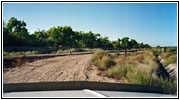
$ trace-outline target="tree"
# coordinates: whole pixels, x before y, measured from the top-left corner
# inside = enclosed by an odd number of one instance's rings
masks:
[[[121,47],[120,41],[121,42],[120,38],[119,37],[117,41],[112,41],[112,45],[114,49],[120,49]]]
[[[129,39],[128,37],[124,37],[124,39],[123,37],[121,41],[121,45],[125,50],[125,56],[127,53],[127,49],[130,48],[130,44]]]
[[[122,40],[119,38],[115,41],[111,41],[107,38],[109,37],[103,37],[98,33],[94,33],[90,31],[86,33],[82,32],[83,31],[77,32],[79,31],[73,31],[73,29],[69,26],[61,26],[53,27],[47,30],[47,31],[38,29],[40,30],[34,32],[33,34],[29,34],[28,30],[26,28],[26,23],[23,21],[16,19],[18,18],[11,17],[7,23],[7,25],[3,20],[3,45],[6,46],[40,46],[38,47],[44,46],[70,48],[74,47],[77,48],[83,47],[94,48],[113,49],[111,48],[118,49],[123,48],[125,51],[125,55],[128,48],[136,48],[136,52],[137,50],[137,48],[149,48],[151,47],[147,44],[140,43],[140,44],[136,42],[137,41],[133,39],[132,38],[130,42],[128,37],[124,37]]]
[[[138,48],[143,49],[144,48],[144,44],[143,43],[139,43],[138,46]]]
[[[45,32],[45,30],[40,30],[40,29],[38,29],[39,30],[34,32],[34,34],[31,35],[31,38],[32,38],[37,41],[37,43],[39,46],[47,46],[47,38],[48,38],[48,36],[47,33]],[[36,36],[34,37],[34,36]],[[36,37],[36,38],[35,38]]]
[[[131,39],[130,43],[132,48],[135,48],[136,50],[136,52],[137,54],[138,44],[136,41],[137,40]]]
[[[144,44],[144,46],[147,50],[147,48],[151,48],[151,46],[147,44]]]
[[[29,34],[26,28],[26,23],[23,21],[17,20],[16,18],[12,17],[11,17],[6,26],[6,28],[4,32],[3,32],[5,36],[6,38],[6,36],[10,36],[10,38],[8,39],[14,38],[13,41],[11,40],[10,39],[11,43],[9,43],[7,44],[16,45],[28,45],[28,42]],[[4,43],[6,44],[8,42]],[[5,40],[7,41],[9,40]]]

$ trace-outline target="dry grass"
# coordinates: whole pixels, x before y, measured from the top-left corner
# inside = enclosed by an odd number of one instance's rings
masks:
[[[106,70],[111,67],[115,65],[116,65],[116,64],[110,56],[103,56],[100,62],[100,66],[99,67]]]
[[[115,58],[114,57],[114,61],[118,64],[125,64],[127,59],[125,56],[120,56]]]
[[[103,71],[98,72],[98,75],[103,76],[103,77],[106,76],[122,80],[126,80],[127,83],[140,84],[148,85],[159,86],[163,88],[164,89],[164,93],[167,93],[174,94],[176,91],[177,90],[175,86],[176,82],[171,82],[167,80],[162,79],[157,76],[158,68],[157,58],[155,57],[156,51],[154,53],[151,51],[144,51],[144,53],[142,54],[132,55],[126,56],[120,55],[110,56],[106,53],[101,52],[100,55],[99,55],[95,57],[97,62],[99,63],[99,67],[105,70]],[[173,62],[177,56],[177,55],[171,58]],[[166,54],[165,56],[167,56]],[[114,64],[115,63],[117,64]]]
[[[133,56],[129,56],[128,59],[128,64],[133,64],[142,63],[144,58],[142,54],[140,54]]]
[[[92,55],[91,59],[92,63],[93,61],[95,65],[99,66],[100,64],[100,60],[101,62],[102,57],[108,55],[108,53],[104,51],[100,50],[98,51],[96,51],[95,54]]]
[[[162,53],[161,55],[162,59],[165,59],[173,55],[173,53],[168,52],[166,53]]]
[[[134,65],[127,64],[123,64],[125,65],[116,65],[116,66],[111,68],[107,70],[107,76],[112,77],[118,79],[126,78],[127,72],[130,71],[133,66]]]

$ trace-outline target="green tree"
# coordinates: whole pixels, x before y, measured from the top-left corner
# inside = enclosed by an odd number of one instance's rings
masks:
[[[128,37],[124,37],[124,39],[123,37],[121,41],[121,45],[125,50],[125,56],[127,53],[127,49],[131,48],[130,47],[129,37],[128,39]]]
[[[138,44],[136,41],[137,40],[131,39],[130,43],[132,48],[135,48],[136,50],[136,52],[137,54]]]
[[[47,38],[48,38],[48,36],[47,33],[45,32],[45,30],[40,30],[39,28],[38,31],[35,31],[33,35],[31,35],[31,38],[37,41],[37,42],[39,46],[47,46]],[[36,36],[34,37],[34,36]],[[36,38],[35,38],[36,37]]]
[[[11,37],[14,37],[14,41],[10,40],[12,42],[14,42],[9,44],[16,45],[29,45],[28,42],[29,34],[26,28],[26,23],[23,21],[17,20],[16,18],[12,17],[11,17],[6,26],[7,31],[6,29],[4,32],[5,35],[6,33],[5,37],[7,34]]]
[[[119,37],[117,41],[112,41],[112,45],[114,49],[120,49],[121,47],[120,41],[121,42],[120,38]]]
[[[143,49],[144,48],[144,44],[143,43],[139,43],[138,46],[138,48]]]

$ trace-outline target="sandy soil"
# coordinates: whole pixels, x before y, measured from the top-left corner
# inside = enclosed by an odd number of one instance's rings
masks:
[[[58,57],[40,60],[30,63],[27,64],[20,67],[19,67],[8,69],[8,71],[3,72],[3,83],[15,83],[40,82],[44,82],[65,81],[79,81],[83,80],[90,81],[111,82],[123,83],[123,81],[110,78],[106,77],[102,77],[98,75],[97,74],[97,67],[93,66],[90,61],[90,58],[92,54],[88,54],[84,55],[73,55]]]

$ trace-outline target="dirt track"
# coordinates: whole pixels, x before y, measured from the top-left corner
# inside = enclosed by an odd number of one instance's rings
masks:
[[[91,81],[110,82],[114,82],[123,83],[123,81],[118,80],[106,77],[102,77],[97,75],[97,68],[90,63],[90,58],[92,54],[88,54],[84,55],[73,55],[58,57],[40,60],[30,63],[20,67],[12,68],[11,68],[7,70],[9,71],[3,72],[3,83],[21,83],[26,82],[24,83],[31,82],[44,82],[65,81],[79,81],[83,80],[87,81]]]

